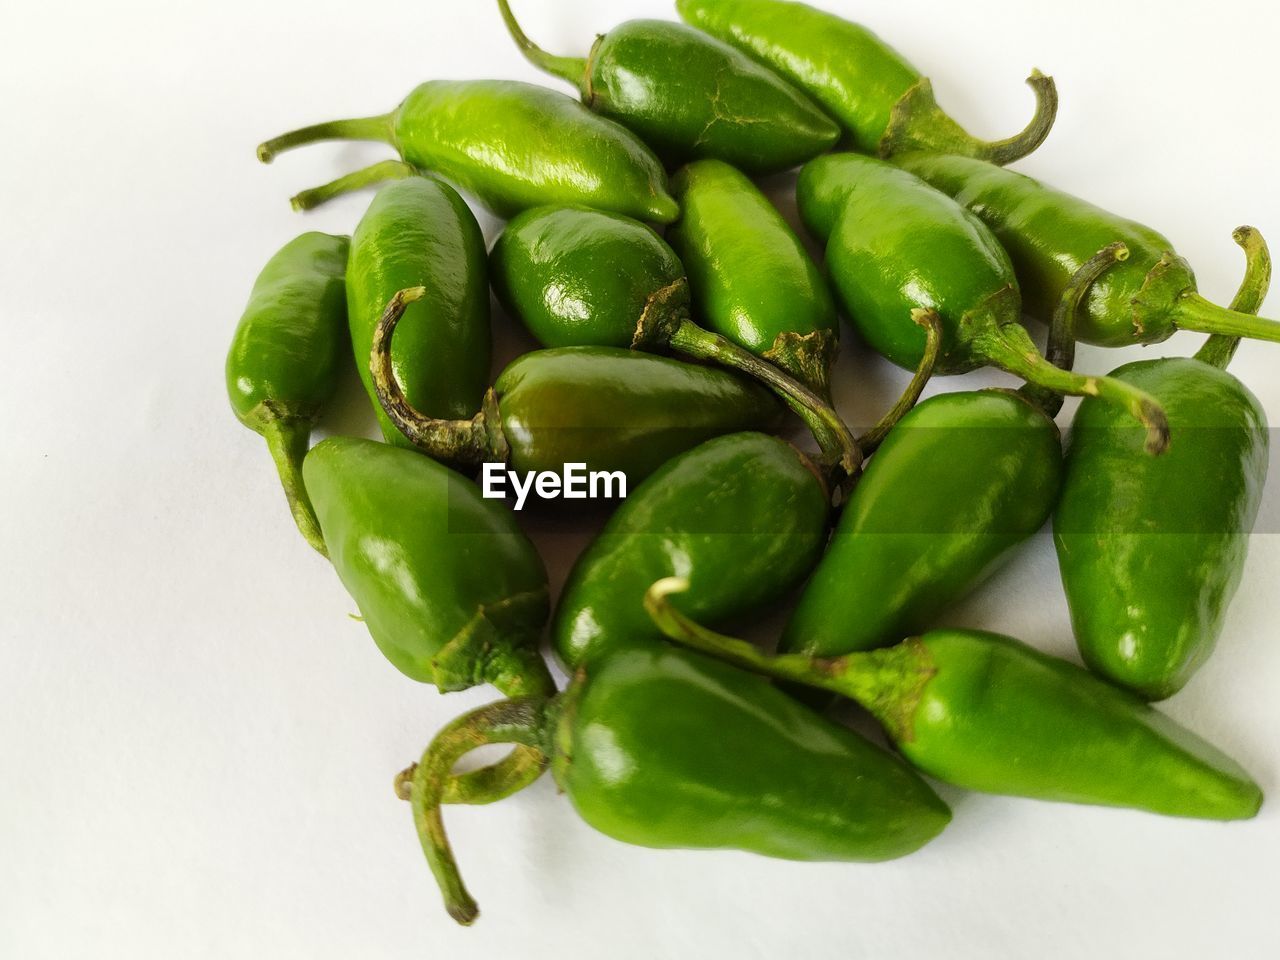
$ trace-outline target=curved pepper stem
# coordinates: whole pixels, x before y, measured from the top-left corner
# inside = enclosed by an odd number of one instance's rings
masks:
[[[879,144],[879,154],[882,158],[910,151],[919,151],[959,155],[981,159],[1002,166],[1029,155],[1043,143],[1055,123],[1058,107],[1058,96],[1055,81],[1034,69],[1026,82],[1032,89],[1036,99],[1035,113],[1026,127],[1014,136],[994,141],[985,141],[971,135],[937,105],[930,80],[923,78],[903,96],[893,108],[889,124]]]
[[[879,421],[873,428],[858,438],[857,443],[864,456],[869,456],[880,446],[893,428],[917,403],[923,390],[932,376],[941,351],[942,337],[942,323],[940,315],[933,309],[916,309],[911,312],[913,321],[924,328],[926,333],[926,344],[923,356],[911,381],[895,405]]]
[[[858,652],[829,658],[798,654],[766,655],[745,641],[714,632],[675,609],[668,598],[690,588],[687,580],[672,577],[656,581],[645,594],[644,606],[654,624],[670,640],[730,664],[758,674],[833,692],[856,701],[874,715],[897,742],[913,739],[911,719],[929,680],[937,673],[930,654],[918,640],[911,639],[891,648]]]
[[[375,141],[394,145],[393,114],[385,114],[377,116],[330,121],[301,128],[281,135],[264,142],[257,147],[257,158],[264,163],[270,163],[280,153],[305,145],[320,141],[347,140]]]
[[[1238,227],[1233,233],[1233,240],[1243,249],[1246,259],[1246,270],[1245,275],[1229,309],[1242,314],[1256,314],[1266,297],[1270,284],[1272,263],[1268,247],[1262,235],[1256,228],[1247,225]],[[1210,337],[1195,355],[1196,359],[1225,370],[1233,358],[1240,343],[1239,337],[1216,333]]]
[[[525,58],[537,68],[577,86],[586,94],[589,88],[588,74],[588,62],[586,58],[568,57],[553,55],[536,45],[525,33],[512,13],[507,0],[498,0],[498,6],[509,33]]]
[[[262,432],[274,462],[292,514],[298,528],[305,540],[324,557],[328,558],[328,551],[313,507],[304,485],[302,475],[302,462],[308,450],[311,428],[309,421],[279,417],[266,422]]]
[[[292,208],[299,212],[310,210],[338,196],[386,182],[422,175],[417,169],[403,161],[388,159],[336,179],[326,184],[299,192],[290,201]]]
[[[1123,242],[1115,242],[1102,249],[1082,265],[1067,282],[1051,321],[1045,357],[1050,364],[1064,371],[1073,371],[1075,359],[1075,325],[1081,304],[1090,287],[1110,266],[1128,259],[1130,251]],[[1059,413],[1063,404],[1063,394],[1028,384],[1020,392],[1025,398],[1038,406],[1052,419]]]
[[[688,317],[689,293],[687,279],[680,278],[650,296],[634,333],[632,347],[640,349],[663,346],[697,359],[707,360],[740,372],[766,385],[804,421],[818,442],[824,467],[832,472],[835,487],[845,488],[857,474],[864,457],[852,433],[830,404],[809,388],[770,363],[724,337],[696,325]]]
[[[482,410],[469,420],[448,420],[426,417],[408,401],[396,376],[391,357],[391,345],[395,330],[408,305],[424,297],[427,288],[419,286],[398,291],[388,303],[373,335],[370,359],[370,367],[375,393],[386,415],[407,439],[434,458],[465,467],[476,467],[487,459],[506,460],[507,447],[500,433],[496,396],[489,389]]]
[[[962,327],[972,331],[969,349],[972,356],[1014,375],[1035,386],[1054,393],[1097,398],[1125,409],[1147,429],[1146,450],[1153,455],[1161,454],[1169,444],[1169,427],[1164,410],[1151,395],[1125,382],[1104,376],[1083,375],[1057,368],[1041,355],[1026,329],[1017,320],[1018,297],[1012,287],[1007,287],[963,318]]]
[[[441,891],[448,912],[458,924],[469,925],[478,917],[478,907],[463,883],[444,828],[440,809],[453,767],[460,758],[472,750],[490,743],[511,743],[520,744],[539,751],[545,768],[548,761],[542,749],[545,699],[522,698],[500,701],[475,710],[453,721],[438,733],[410,775],[407,771],[396,778],[396,793],[403,797],[406,780],[415,824],[424,853]]]

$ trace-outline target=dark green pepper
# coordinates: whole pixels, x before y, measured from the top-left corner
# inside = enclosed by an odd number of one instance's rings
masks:
[[[1196,358],[1164,358],[1127,364],[1111,374],[1156,395],[1169,415],[1173,442],[1166,457],[1136,456],[1138,441],[1112,411],[1087,399],[1075,417],[1063,496],[1055,517],[1055,541],[1076,639],[1085,662],[1097,673],[1153,701],[1176,693],[1210,654],[1220,634],[1226,611],[1240,580],[1250,533],[1257,515],[1268,468],[1268,433],[1264,411],[1252,393],[1224,369],[1236,343],[1210,341]],[[1259,233],[1243,227],[1236,236],[1249,254],[1250,269],[1232,310],[1254,312],[1266,296],[1271,262]]]
[[[379,406],[368,361],[377,324],[388,301],[402,288],[423,286],[424,295],[406,309],[390,362],[409,402],[432,417],[457,418],[470,416],[480,407],[488,384],[491,360],[490,309],[485,241],[473,214],[455,190],[435,178],[416,177],[387,185],[378,191],[353,236],[348,273],[347,296],[352,342],[361,376],[387,442],[409,445]]]
[[[535,66],[576,86],[588,108],[619,122],[637,134],[671,165],[706,157],[722,159],[758,175],[792,168],[833,147],[841,134],[837,125],[800,91],[735,48],[682,24],[656,20],[629,20],[596,39],[587,58],[553,56],[535,45],[523,32],[505,0],[497,1],[510,33],[527,59]]]
[[[1099,397],[1122,408],[1148,428],[1147,449],[1157,454],[1168,444],[1167,424],[1158,403],[1132,385],[1103,377],[1085,376],[1055,367],[1040,354],[1021,322],[1021,300],[1012,262],[990,230],[974,214],[904,170],[858,154],[836,154],[814,160],[800,173],[798,205],[808,227],[827,241],[827,263],[834,286],[853,323],[875,350],[907,369],[917,365],[925,344],[924,333],[908,320],[913,310],[934,309],[943,321],[943,346],[936,372],[963,373],[989,364],[1042,388],[1064,394]],[[1095,281],[1090,259],[1081,263],[1059,300],[1076,298]]]
[[[777,425],[782,411],[767,391],[731,372],[618,348],[574,347],[530,352],[509,364],[486,395],[481,411],[468,421],[427,418],[407,403],[388,361],[393,333],[406,304],[421,293],[420,289],[399,292],[388,305],[375,336],[371,360],[376,390],[386,413],[412,443],[436,458],[470,467],[501,460],[518,472],[560,471],[565,463],[583,463],[588,471],[621,471],[635,484],[672,457],[717,435]]]
[[[490,682],[506,695],[545,695],[554,689],[537,645],[549,611],[547,575],[541,559],[503,502],[483,498],[477,486],[453,471],[414,452],[363,439],[331,438],[315,446],[304,461],[304,475],[334,566],[380,650],[405,675],[448,692]]]
[[[987,224],[1011,257],[1023,290],[1027,314],[1045,320],[1075,269],[1103,244],[1122,241],[1130,251],[1130,258],[1093,285],[1074,333],[1079,341],[1102,346],[1159,343],[1181,329],[1280,342],[1280,323],[1221,307],[1199,296],[1189,263],[1174,252],[1170,241],[1150,228],[1115,215],[1023,175],[965,158],[911,155],[894,161],[958,201]]]
[[[302,192],[292,200],[296,209],[308,209],[342,193],[385,180],[413,176],[419,171],[436,173],[459,185],[499,216],[508,217],[521,210],[548,203],[582,203],[665,224],[677,218],[678,206],[667,192],[663,166],[634,134],[617,124],[592,112],[570,97],[532,84],[499,80],[430,81],[415,88],[393,113],[374,117],[327,122],[282,135],[259,146],[258,159],[268,163],[281,151],[321,140],[372,140],[390,144],[403,161],[384,161],[321,187]]]
[[[314,548],[325,555],[325,545],[301,476],[302,462],[308,448],[312,428],[336,388],[347,340],[344,286],[349,238],[312,232],[291,240],[269,260],[256,280],[250,299],[234,334],[225,365],[227,392],[237,419],[266,439],[298,529]]]
[[[672,189],[682,209],[681,218],[668,230],[667,239],[686,269],[697,319],[710,329],[771,362],[825,398],[829,397],[829,372],[838,348],[838,321],[834,301],[824,278],[795,233],[750,179],[729,165],[715,160],[702,160],[686,166],[673,178]]]
[[[862,456],[852,435],[826,399],[729,339],[699,327],[690,318],[690,291],[682,264],[670,246],[646,225],[625,216],[579,207],[547,207],[528,211],[511,221],[493,247],[492,262],[495,289],[501,301],[544,345],[628,346],[641,349],[667,349],[734,368],[770,386],[812,429],[827,463],[845,477],[854,476]]]
[[[440,805],[451,769],[460,757],[483,743],[517,743],[545,753],[558,785],[588,825],[627,843],[663,848],[730,848],[801,861],[882,861],[910,854],[936,836],[950,820],[950,810],[911,769],[849,730],[823,719],[762,679],[673,647],[620,652],[578,672],[567,691],[551,702],[529,699],[501,701],[466,715],[443,729],[405,780],[422,846],[452,918],[465,925],[474,921],[479,910],[461,880],[442,823]]]
[[[1028,155],[1045,140],[1056,116],[1057,94],[1052,79],[1034,71],[1027,81],[1037,98],[1036,114],[1024,131],[1008,139],[989,142],[974,138],[937,106],[930,82],[870,30],[805,4],[780,0],[677,0],[677,8],[682,19],[756,58],[805,91],[841,123],[858,151],[886,156],[908,150],[926,150],[975,156],[1004,164]]]
[[[667,596],[684,588],[680,580],[656,583],[645,600],[652,616],[670,638],[748,669],[850,697],[872,711],[903,755],[926,774],[968,789],[1049,800],[1135,808],[1168,815],[1218,820],[1251,819],[1262,804],[1262,790],[1236,762],[1127,692],[1115,688],[1073,664],[1050,657],[1010,638],[978,631],[935,630],[891,648],[823,659],[794,653],[767,657],[745,642],[711,633],[673,608]]]
[[[830,497],[821,478],[800,452],[780,440],[754,432],[716,438],[672,460],[632,492],[571,570],[553,620],[552,643],[561,660],[572,669],[660,636],[645,615],[642,600],[654,580],[679,573],[693,584],[682,605],[691,614],[717,623],[761,608],[790,591],[813,567],[826,539]]]

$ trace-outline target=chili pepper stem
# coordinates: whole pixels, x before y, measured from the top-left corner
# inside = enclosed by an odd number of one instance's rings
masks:
[[[914,150],[979,158],[1002,166],[1028,155],[1043,143],[1055,123],[1058,106],[1058,96],[1055,81],[1034,69],[1025,82],[1032,88],[1036,101],[1034,116],[1023,130],[1010,137],[994,141],[984,141],[969,134],[937,105],[930,81],[924,77],[903,96],[893,108],[889,124],[879,144],[879,156],[886,157]]]
[[[387,416],[403,435],[434,458],[461,466],[476,467],[487,458],[506,459],[507,449],[498,418],[496,395],[489,389],[482,410],[469,420],[446,420],[427,417],[409,403],[396,376],[391,356],[391,345],[395,330],[409,304],[425,297],[426,287],[413,287],[397,292],[388,303],[374,331],[370,359],[371,374],[379,402]]]
[[[539,69],[573,84],[586,92],[588,88],[587,72],[588,64],[587,58],[569,57],[553,55],[536,45],[525,33],[511,11],[507,0],[498,0],[498,8],[512,38],[525,58]]]
[[[451,776],[444,789],[442,803],[448,805],[486,805],[500,801],[522,790],[537,780],[547,768],[545,758],[540,750],[517,744],[507,756],[491,765]],[[412,776],[418,765],[414,764],[399,773],[394,782],[397,796],[406,802],[410,800],[412,791]]]
[[[328,183],[299,192],[289,201],[294,210],[301,211],[310,210],[338,196],[392,180],[406,179],[420,174],[416,168],[402,161],[387,159],[336,179]]]
[[[655,582],[644,596],[645,609],[659,630],[670,640],[751,672],[837,693],[859,703],[876,717],[896,741],[910,741],[913,736],[911,719],[927,685],[936,672],[931,656],[919,641],[912,639],[887,649],[858,652],[832,658],[815,657],[804,654],[765,655],[749,643],[711,631],[674,608],[668,597],[688,590],[688,580],[672,577]]]
[[[313,507],[305,489],[302,476],[302,462],[308,450],[311,428],[310,421],[287,417],[273,417],[264,426],[263,435],[278,472],[292,514],[299,530],[308,543],[323,556],[328,557],[328,551]]]
[[[853,435],[832,407],[812,390],[766,361],[720,335],[699,327],[688,318],[688,286],[686,278],[680,278],[651,296],[637,325],[633,340],[633,348],[662,344],[693,358],[711,361],[746,374],[770,387],[809,427],[820,447],[825,466],[836,473],[836,486],[842,486],[855,477],[864,457]]]
[[[330,121],[309,126],[288,132],[264,142],[257,147],[257,158],[264,163],[269,163],[280,153],[315,142],[330,140],[365,140],[394,144],[393,114],[384,114],[377,116]]]
[[[1247,225],[1238,227],[1233,233],[1233,239],[1242,249],[1246,258],[1246,268],[1245,275],[1229,309],[1239,314],[1255,314],[1265,300],[1270,284],[1272,263],[1268,247],[1262,235],[1256,228]],[[1196,359],[1222,369],[1226,368],[1234,356],[1240,341],[1240,337],[1224,334],[1213,334],[1195,355]]]
[[[913,321],[924,328],[926,333],[926,344],[923,356],[912,379],[898,401],[878,422],[875,427],[857,438],[857,444],[864,456],[869,456],[878,448],[893,428],[917,403],[923,390],[932,376],[941,350],[942,335],[941,316],[933,309],[916,309],[911,312]]]
[[[1169,444],[1169,429],[1166,415],[1158,402],[1146,392],[1121,381],[1103,376],[1088,376],[1060,369],[1049,362],[1039,352],[1027,331],[1019,322],[1000,318],[1010,300],[998,294],[992,300],[964,318],[961,322],[975,330],[971,350],[973,355],[1040,388],[1062,394],[1098,398],[1126,410],[1147,429],[1146,450],[1153,455],[1161,454]]]
[[[1128,259],[1130,252],[1125,244],[1117,242],[1105,247],[1083,264],[1068,281],[1054,312],[1044,357],[1049,363],[1063,371],[1072,371],[1075,359],[1075,320],[1084,297],[1093,283],[1111,266]],[[1063,394],[1028,383],[1019,393],[1026,399],[1038,406],[1051,418],[1056,417],[1063,405]]]
[[[440,808],[453,767],[463,755],[483,745],[493,743],[513,743],[539,750],[544,769],[548,758],[542,748],[543,712],[547,701],[540,698],[521,698],[501,701],[482,707],[455,720],[440,731],[424,753],[409,779],[409,799],[422,848],[443,896],[447,911],[459,924],[470,925],[478,916],[478,907],[463,883],[444,828]],[[406,780],[403,773],[396,778],[396,794],[402,797]]]

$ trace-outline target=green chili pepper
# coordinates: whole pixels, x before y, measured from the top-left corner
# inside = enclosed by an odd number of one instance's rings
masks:
[[[566,692],[550,702],[528,698],[502,701],[467,714],[441,731],[411,773],[409,796],[421,843],[453,919],[465,925],[474,921],[479,910],[461,880],[442,823],[440,805],[450,771],[459,758],[484,743],[517,743],[545,753],[558,785],[588,825],[627,843],[660,848],[728,848],[802,861],[881,861],[910,854],[936,836],[950,820],[950,810],[912,770],[849,730],[821,718],[760,678],[671,647],[621,652],[579,671]]]
[[[544,695],[554,689],[537,647],[549,610],[547,576],[543,563],[503,502],[483,498],[474,483],[418,453],[362,439],[332,437],[313,448],[304,462],[303,472],[334,566],[383,654],[405,675],[448,692],[490,682],[507,695]]]
[[[379,400],[390,419],[411,442],[434,457],[469,467],[501,460],[519,472],[558,471],[567,463],[583,463],[588,471],[620,471],[637,483],[672,457],[712,437],[747,429],[767,429],[778,424],[782,410],[767,391],[731,372],[622,349],[599,347],[573,347],[529,352],[509,364],[486,395],[481,411],[467,421],[428,418],[408,404],[388,361],[392,337],[406,305],[423,294],[420,288],[401,291],[391,299],[375,334],[370,363]]]
[[[312,428],[336,388],[347,337],[344,284],[349,238],[312,232],[291,240],[269,260],[257,279],[245,311],[237,327],[226,359],[226,385],[236,418],[266,439],[298,529],[314,548],[325,555],[325,545],[300,473]]]
[[[1076,414],[1062,500],[1055,515],[1055,540],[1076,638],[1085,662],[1097,673],[1151,700],[1167,697],[1179,690],[1212,652],[1239,581],[1268,469],[1268,434],[1264,411],[1253,394],[1225,369],[1237,341],[1211,340],[1196,358],[1164,358],[1127,364],[1111,374],[1156,395],[1169,415],[1173,441],[1169,454],[1158,459],[1135,456],[1135,437],[1108,409],[1086,400]],[[1270,275],[1270,259],[1260,233],[1243,227],[1235,234],[1249,256],[1250,268],[1232,308],[1246,314],[1256,310],[1265,297]]]
[[[757,175],[789,169],[833,147],[841,130],[803,93],[735,48],[682,24],[656,20],[631,20],[598,37],[586,58],[553,56],[535,45],[525,34],[511,12],[507,0],[497,2],[510,33],[527,59],[539,68],[577,87],[587,107],[619,122],[637,134],[671,165],[706,156],[723,159]]]
[[[679,573],[694,584],[683,605],[692,615],[718,622],[762,608],[791,590],[813,567],[826,540],[830,495],[820,475],[801,453],[780,440],[757,433],[741,433],[714,439],[673,459],[632,492],[574,566],[562,594],[552,625],[552,645],[570,669],[660,637],[649,621],[641,602],[653,580]]]
[[[1057,368],[1040,354],[1020,320],[1021,306],[1018,283],[1008,255],[980,219],[948,197],[907,172],[874,159],[853,154],[839,154],[815,159],[802,170],[798,188],[799,207],[806,224],[827,242],[827,262],[832,281],[854,325],[873,348],[897,364],[910,368],[917,365],[924,342],[923,333],[904,319],[916,308],[935,309],[944,323],[943,348],[937,372],[963,373],[985,365],[994,365],[1040,387],[1059,393],[1099,397],[1124,409],[1148,428],[1147,445],[1152,454],[1162,452],[1168,441],[1167,423],[1158,402],[1134,386],[1104,377],[1085,376]],[[1091,260],[1082,262],[1058,300],[1078,297],[1080,287],[1093,285],[1085,267]]]
[[[1057,94],[1052,79],[1034,71],[1027,81],[1038,100],[1035,116],[1021,133],[1000,141],[982,141],[969,134],[937,106],[930,82],[870,30],[804,4],[782,0],[677,0],[677,8],[683,20],[738,48],[772,68],[807,93],[837,119],[851,137],[856,150],[885,156],[912,149],[977,156],[1004,165],[1035,151],[1049,133],[1057,112]]]
[[[1168,815],[1223,820],[1254,817],[1262,802],[1262,790],[1236,762],[1130,694],[1113,687],[1079,667],[1038,652],[1011,638],[977,631],[935,630],[891,648],[825,659],[793,654],[766,657],[748,643],[713,633],[672,608],[667,595],[685,589],[682,580],[655,583],[645,601],[655,621],[671,639],[757,672],[852,697],[873,713],[908,761],[929,775],[968,789],[1051,800],[1135,808]]]
[[[410,403],[430,416],[446,418],[468,417],[480,408],[488,382],[492,352],[486,255],[483,234],[464,200],[449,186],[432,178],[414,178],[387,185],[378,191],[352,237],[347,296],[352,342],[363,381],[388,443],[410,445],[379,406],[368,361],[376,327],[386,304],[401,288],[423,286],[424,295],[407,308],[390,361]]]
[[[667,239],[686,268],[697,318],[708,328],[773,363],[824,398],[829,398],[829,372],[838,347],[838,323],[834,301],[826,282],[795,233],[751,180],[730,166],[712,159],[688,164],[672,181],[672,189],[682,208],[681,218],[668,230]]]
[[[328,184],[299,194],[292,200],[296,209],[309,209],[342,193],[385,180],[414,176],[419,170],[436,173],[457,184],[503,218],[530,207],[550,203],[582,203],[662,223],[676,220],[679,207],[666,191],[666,176],[660,162],[635,135],[616,123],[594,113],[570,97],[532,84],[497,80],[432,81],[416,87],[393,113],[374,117],[327,122],[282,135],[257,147],[259,159],[266,163],[285,150],[321,140],[372,140],[390,144],[403,159],[384,161]]]
[[[1174,252],[1170,241],[1150,228],[1115,215],[1023,175],[964,158],[909,155],[894,161],[958,201],[987,223],[1011,257],[1023,289],[1027,314],[1042,319],[1048,315],[1073,271],[1102,244],[1122,241],[1132,253],[1129,261],[1103,278],[1090,292],[1075,332],[1079,341],[1102,346],[1159,343],[1180,329],[1280,342],[1280,323],[1224,308],[1199,296],[1189,263]]]
[[[671,350],[733,368],[769,385],[810,427],[823,451],[824,463],[845,477],[854,476],[862,458],[854,438],[828,401],[736,343],[700,327],[690,320],[690,292],[682,264],[672,249],[646,225],[625,216],[578,207],[547,207],[528,211],[512,220],[495,244],[492,256],[495,290],[507,309],[519,318],[536,338],[546,346],[591,345]]]

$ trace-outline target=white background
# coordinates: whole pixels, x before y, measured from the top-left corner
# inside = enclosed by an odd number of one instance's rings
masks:
[[[259,140],[305,122],[388,110],[420,79],[536,75],[517,55],[488,0],[461,2],[79,2],[5,3],[0,28],[0,749],[0,958],[376,958],[427,957],[1253,958],[1280,956],[1276,881],[1280,850],[1280,652],[1274,639],[1280,538],[1259,535],[1219,654],[1166,709],[1238,757],[1276,798],[1253,823],[1223,826],[942,791],[956,809],[952,828],[917,856],[885,865],[801,865],[728,852],[660,852],[628,847],[590,831],[546,779],[512,801],[447,814],[460,863],[484,911],[473,930],[457,928],[445,917],[391,778],[449,717],[493,697],[491,689],[444,697],[399,675],[379,657],[331,569],[295,535],[263,444],[232,419],[221,382],[224,351],[258,268],[283,242],[304,229],[349,232],[369,196],[351,196],[307,217],[290,212],[287,196],[386,154],[374,145],[314,147],[259,166],[252,150]],[[1274,59],[1280,16],[1271,2],[1029,4],[1023,0],[822,2],[877,29],[932,77],[943,104],[976,133],[1002,136],[1023,123],[1031,103],[1021,79],[1035,65],[1058,78],[1063,106],[1053,137],[1021,168],[1162,229],[1197,267],[1205,294],[1225,302],[1242,271],[1231,228],[1254,222],[1280,247]],[[1043,536],[950,619],[1013,633],[1061,655],[1074,655],[1049,538]],[[532,35],[557,52],[585,51],[594,35],[631,15],[673,16],[666,1],[521,0],[514,6]],[[903,377],[848,339],[838,393],[848,418],[862,424],[893,397]],[[1233,368],[1280,418],[1280,346],[1249,344]],[[364,399],[350,383],[327,431],[367,431]],[[539,535],[557,580],[591,524],[574,533]],[[1082,349],[1078,367],[1105,370],[1138,353]],[[1199,338],[1187,334],[1145,353],[1191,353]],[[945,390],[1006,380],[981,375],[934,383]],[[508,335],[499,364],[520,345]],[[788,180],[771,184],[785,204]]]

